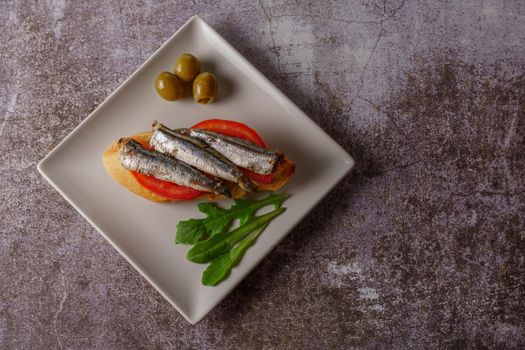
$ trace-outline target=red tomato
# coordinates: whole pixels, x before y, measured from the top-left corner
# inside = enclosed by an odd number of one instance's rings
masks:
[[[198,197],[204,193],[204,192],[188,187],[175,184],[174,183],[158,179],[153,176],[131,171],[136,180],[144,187],[161,196],[174,200],[189,200]]]
[[[233,121],[217,119],[209,119],[201,122],[191,127],[213,131],[225,135],[241,138],[249,141],[259,146],[266,148],[266,145],[257,132],[243,123]],[[271,174],[266,175],[258,174],[247,169],[242,169],[241,167],[242,172],[253,181],[267,184],[271,183],[272,179]]]
[[[272,182],[272,178],[271,174],[263,175],[265,174],[259,174],[252,171],[248,169],[243,168],[239,168],[247,177],[256,182],[265,184],[269,184]]]
[[[137,172],[131,171],[136,180],[144,187],[161,196],[174,200],[188,200],[196,198],[205,193],[185,186],[181,186],[174,183],[158,179],[152,176],[143,174]],[[209,130],[229,136],[238,137],[250,141],[255,144],[260,146],[266,148],[265,143],[256,131],[242,123],[227,120],[215,119],[211,119],[200,122],[192,127],[195,128]],[[242,172],[251,179],[256,182],[268,184],[272,182],[271,174],[267,175],[258,174],[247,169],[241,168]],[[147,142],[141,141],[142,146],[148,149],[150,148]]]

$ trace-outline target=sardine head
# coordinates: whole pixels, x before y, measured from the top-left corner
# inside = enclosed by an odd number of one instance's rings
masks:
[[[123,153],[121,152],[127,153],[142,148],[142,145],[133,139],[128,137],[123,137],[125,138],[120,138],[117,142],[120,148],[120,152]]]
[[[154,120],[153,124],[152,122],[152,127],[154,131],[155,131],[163,127],[163,125],[156,120]]]

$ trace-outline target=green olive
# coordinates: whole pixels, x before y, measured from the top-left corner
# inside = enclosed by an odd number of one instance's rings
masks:
[[[195,101],[204,104],[208,104],[214,101],[216,95],[217,89],[217,85],[215,77],[212,73],[207,72],[203,72],[196,77],[193,83],[193,96]]]
[[[174,72],[182,81],[187,82],[191,82],[200,72],[200,63],[198,59],[194,56],[188,53],[185,53],[178,57],[175,64],[174,68]]]
[[[177,77],[173,74],[169,72],[161,72],[157,77],[155,81],[155,87],[158,94],[163,98],[170,101],[174,101],[178,100],[182,97],[184,93],[184,89],[182,84]]]

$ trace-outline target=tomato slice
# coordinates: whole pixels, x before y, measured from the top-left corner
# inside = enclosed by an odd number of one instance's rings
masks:
[[[255,130],[242,123],[228,120],[216,119],[209,119],[201,122],[191,127],[196,128],[203,129],[219,133],[224,135],[242,138],[262,147],[267,148],[266,144]],[[265,175],[259,174],[249,170],[241,168],[242,172],[249,178],[255,182],[267,184],[271,183],[272,179],[271,174]]]
[[[272,178],[271,174],[266,174],[268,175],[263,174],[259,174],[252,171],[248,169],[243,168],[239,168],[247,177],[256,182],[265,184],[269,184],[272,182]]]
[[[188,187],[175,184],[174,183],[158,179],[153,176],[131,171],[132,174],[135,178],[139,184],[157,194],[169,199],[176,200],[189,200],[198,197],[204,193],[204,192]]]

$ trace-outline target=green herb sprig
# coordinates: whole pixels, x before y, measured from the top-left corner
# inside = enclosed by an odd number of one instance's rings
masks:
[[[278,208],[287,197],[286,194],[272,194],[261,200],[235,199],[234,205],[229,209],[225,209],[218,207],[212,203],[198,203],[198,210],[207,215],[204,219],[192,219],[179,222],[177,226],[176,243],[190,244],[194,244],[209,237],[222,232],[229,228],[231,224],[235,219],[239,219],[241,225],[249,221],[258,209],[273,204]]]
[[[249,247],[253,245],[260,234],[267,226],[271,220],[286,210],[280,206],[288,196],[284,194],[271,194],[267,197],[260,200],[236,199],[234,205],[228,209],[223,209],[211,203],[200,203],[197,209],[206,214],[205,218],[188,220],[179,222],[177,226],[176,243],[195,244],[187,253],[187,260],[197,263],[211,263],[204,272],[202,278],[202,284],[210,286],[215,286],[228,277],[231,271],[240,261]],[[269,205],[274,205],[274,210],[263,215],[255,216],[256,210]],[[235,219],[239,219],[240,226],[228,233],[228,230]]]

